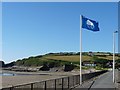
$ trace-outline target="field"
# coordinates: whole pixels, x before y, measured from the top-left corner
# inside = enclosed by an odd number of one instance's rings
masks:
[[[100,58],[109,60],[113,60],[113,56],[108,56],[104,57],[97,57]],[[115,60],[120,59],[120,57],[117,57],[116,55]]]
[[[58,56],[50,55],[52,56],[48,55],[50,56],[44,56],[45,59],[49,60],[53,59],[54,60],[61,60],[65,61],[76,62],[80,60],[80,55],[76,55],[66,56],[62,55],[64,56]],[[108,56],[102,57],[104,56],[98,56],[98,58],[102,59],[113,60],[113,56]],[[82,61],[88,61],[92,59],[92,57],[90,56],[82,56]],[[115,57],[116,61],[118,58],[119,57]]]
[[[68,56],[54,56],[50,55],[52,56],[45,56],[44,58],[48,60],[52,60],[51,59],[55,60],[59,60],[72,62],[76,62],[80,60],[80,55],[76,55]],[[88,56],[82,56],[82,60],[84,61],[88,61],[91,60],[92,57]]]

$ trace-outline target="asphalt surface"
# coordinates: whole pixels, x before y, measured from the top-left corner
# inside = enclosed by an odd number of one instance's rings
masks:
[[[116,85],[115,87],[115,83],[113,83],[112,76],[112,71],[108,72],[104,74],[97,78],[91,87],[92,88],[105,88],[107,90],[108,89],[109,90],[110,88],[115,89]],[[91,89],[90,88],[90,90],[91,90]]]
[[[109,71],[109,72],[103,74],[95,78],[84,83],[82,84],[84,85],[79,86],[73,90],[120,90],[118,89],[117,88],[116,83],[113,83],[112,72],[113,71]],[[116,74],[116,77],[118,77],[118,74]],[[83,89],[80,89],[81,88]]]

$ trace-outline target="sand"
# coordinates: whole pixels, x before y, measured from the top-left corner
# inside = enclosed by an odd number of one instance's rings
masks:
[[[5,87],[9,87],[19,85],[26,84],[30,83],[43,81],[53,79],[65,77],[73,75],[79,74],[79,72],[74,73],[76,72],[16,72],[14,73],[21,74],[29,74],[27,75],[22,75],[8,76],[2,76],[2,87],[4,88]]]
[[[2,71],[5,72],[9,72],[17,74],[19,74],[19,75],[11,76],[2,76],[2,88],[14,86],[26,84],[30,83],[43,81],[53,79],[65,77],[74,75],[78,75],[79,74],[79,70],[75,71],[69,72],[20,72],[6,71]],[[87,71],[83,71],[83,73],[90,73]],[[23,75],[20,74],[25,74]]]

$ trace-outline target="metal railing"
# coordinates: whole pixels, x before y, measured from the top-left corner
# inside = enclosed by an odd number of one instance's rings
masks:
[[[118,85],[118,88],[117,86],[118,90],[120,90],[120,70],[119,68],[117,75],[117,81],[116,81]]]
[[[68,90],[75,87],[75,86],[79,85],[80,81],[80,76],[79,75],[76,75],[72,76],[66,77],[54,79],[44,81],[31,83],[27,84],[14,86],[0,89],[3,90],[51,90],[49,89],[54,90],[65,90],[63,89],[67,90],[66,89]],[[98,71],[100,72],[96,72],[85,74],[82,75],[82,80],[83,82],[97,76],[106,72],[108,71]]]

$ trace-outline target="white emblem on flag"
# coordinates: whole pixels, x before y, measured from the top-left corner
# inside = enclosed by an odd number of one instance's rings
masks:
[[[94,24],[89,20],[87,20],[87,26],[92,29],[94,29]]]

